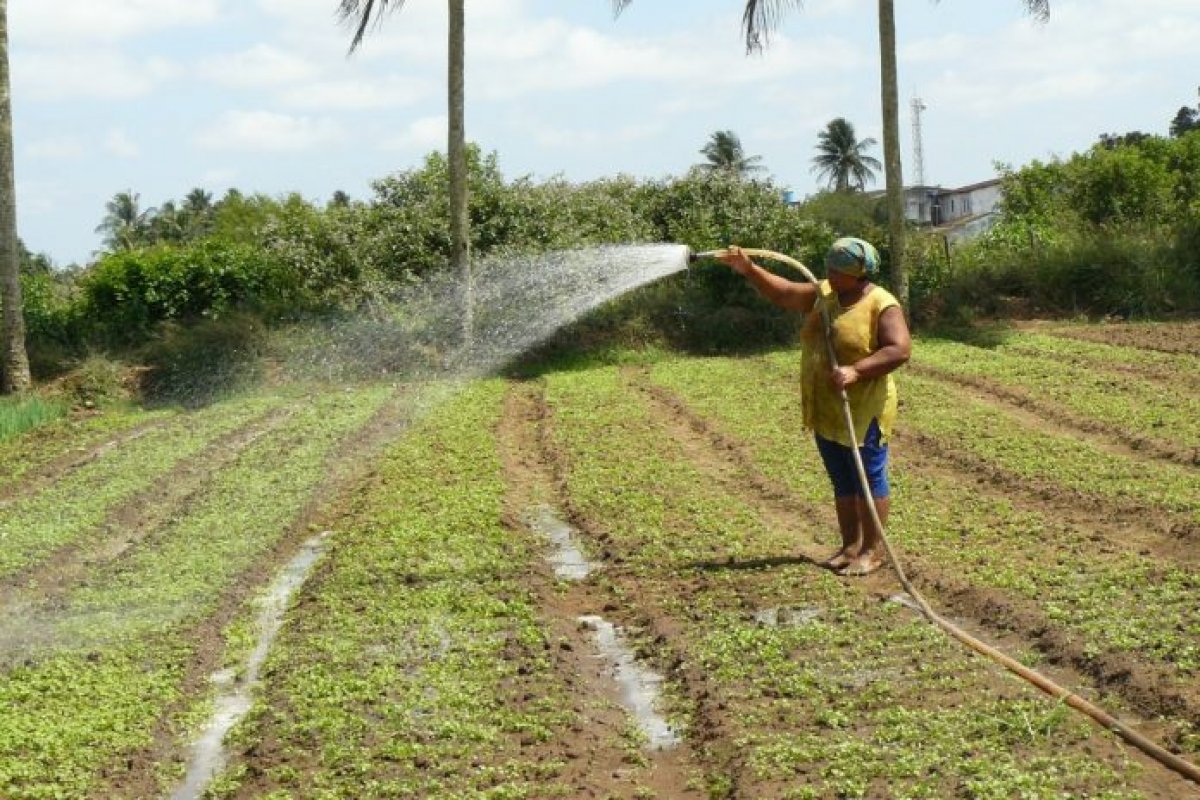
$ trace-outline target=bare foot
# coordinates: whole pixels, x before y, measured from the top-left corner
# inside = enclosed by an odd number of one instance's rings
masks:
[[[873,552],[867,552],[859,555],[847,563],[842,569],[838,570],[839,575],[850,577],[866,576],[878,570],[883,566],[884,562],[882,558]]]
[[[822,562],[822,566],[835,571],[839,571],[847,567],[855,558],[855,553],[850,547],[844,547],[829,558]]]

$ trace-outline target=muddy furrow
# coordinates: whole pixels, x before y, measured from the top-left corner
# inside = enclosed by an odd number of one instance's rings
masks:
[[[696,757],[686,746],[649,752],[643,764],[633,761],[619,743],[630,716],[622,707],[618,686],[579,620],[586,615],[613,616],[621,607],[614,597],[593,580],[574,581],[565,590],[545,566],[535,571],[526,582],[536,597],[549,638],[560,643],[552,655],[556,671],[572,691],[574,713],[580,724],[566,736],[540,747],[546,752],[534,756],[539,760],[560,759],[567,764],[562,779],[580,797],[637,797],[635,786],[650,788],[660,798],[700,798],[704,793],[688,788],[689,776],[700,771]],[[527,515],[531,508],[558,505],[561,496],[553,490],[554,477],[544,451],[548,412],[537,385],[527,383],[510,384],[497,436],[506,483],[505,525],[525,536],[531,535]]]
[[[146,422],[112,436],[104,437],[102,441],[82,450],[70,450],[35,468],[14,483],[0,486],[0,510],[14,500],[33,495],[83,467],[95,462],[111,452],[165,426],[169,420],[160,419]]]
[[[570,458],[554,444],[554,418],[543,393],[536,397],[537,438],[539,457],[550,474],[558,506],[585,538],[603,548],[604,567],[608,601],[605,611],[630,627],[646,631],[654,642],[655,665],[690,707],[691,724],[686,740],[696,762],[701,764],[709,779],[724,777],[730,782],[730,790],[723,797],[738,798],[738,748],[723,723],[723,713],[713,688],[702,671],[691,665],[678,641],[679,623],[648,596],[634,578],[623,574],[619,559],[611,550],[612,538],[603,526],[587,517],[572,501],[567,483],[570,472]],[[624,598],[637,598],[633,606]]]
[[[183,512],[203,493],[213,475],[236,460],[245,449],[283,423],[291,413],[285,409],[276,409],[264,413],[243,427],[218,437],[192,458],[178,464],[147,487],[113,509],[92,535],[61,548],[45,559],[0,581],[0,606],[6,613],[18,615],[28,609],[48,606],[82,581],[97,567],[117,560],[158,531]]]
[[[970,621],[968,626],[980,632],[985,639],[1004,642],[1006,649],[1031,649],[1043,654],[1056,669],[1055,679],[1065,686],[1093,686],[1096,690],[1121,699],[1142,716],[1172,718],[1193,724],[1200,719],[1200,693],[1180,684],[1178,671],[1139,662],[1124,652],[1096,652],[1064,630],[1035,603],[994,590],[974,587],[954,573],[916,555],[900,552],[906,568],[918,589],[929,589],[934,607]],[[771,482],[753,478],[757,470],[745,447],[718,431],[665,388],[639,381],[639,388],[661,405],[663,422],[675,437],[690,432],[705,439],[714,450],[732,461],[745,480],[734,479],[730,485],[745,487],[742,496],[762,507],[768,517],[812,515],[817,512],[808,504]],[[864,591],[884,599],[899,589],[891,572],[884,571],[854,584]],[[1173,742],[1175,730],[1165,730],[1167,740]]]
[[[407,388],[402,387],[353,434],[343,439],[325,460],[324,478],[278,540],[253,566],[236,577],[215,608],[204,620],[182,631],[171,632],[172,639],[189,642],[194,654],[180,683],[180,696],[174,705],[164,711],[147,747],[126,757],[106,770],[105,797],[134,799],[158,796],[161,790],[159,783],[165,765],[185,763],[189,744],[179,741],[178,721],[182,713],[210,690],[210,677],[220,666],[226,647],[222,634],[255,595],[261,592],[317,530],[334,527],[354,502],[353,489],[367,480],[380,453],[409,427],[411,404]],[[322,568],[320,562],[305,585],[306,589],[319,581]]]
[[[1149,457],[1189,466],[1200,466],[1200,448],[1175,445],[1169,442],[1132,434],[1110,424],[1077,416],[1053,404],[1041,401],[1024,391],[1007,387],[987,379],[953,373],[931,366],[911,363],[907,366],[917,375],[974,390],[990,401],[1034,412],[1040,417],[1081,433],[1099,437],[1124,448],[1139,458]]]
[[[1200,525],[1187,512],[1174,512],[1129,498],[1107,496],[1068,488],[1051,480],[1018,475],[936,436],[912,430],[895,432],[894,439],[909,455],[905,466],[918,472],[926,465],[936,464],[943,470],[971,477],[980,490],[998,496],[1002,495],[1023,510],[1049,513],[1067,526],[1089,531],[1089,537],[1104,552],[1127,551],[1169,562],[1195,563],[1200,556],[1194,546],[1200,538]]]

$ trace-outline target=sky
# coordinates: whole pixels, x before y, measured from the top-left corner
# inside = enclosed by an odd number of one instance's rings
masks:
[[[336,190],[369,201],[372,181],[420,165],[428,152],[446,148],[446,2],[407,0],[348,55],[351,30],[337,20],[335,0],[8,0],[19,232],[27,247],[61,266],[91,262],[102,243],[95,229],[116,192],[135,191],[144,208],[183,198],[195,186],[220,196],[230,188],[275,196],[293,192],[323,204]],[[466,126],[468,139],[497,154],[504,175],[581,181],[622,174],[653,180],[686,173],[713,132],[732,129],[777,185],[807,196],[821,188],[811,168],[818,134],[836,116],[848,119],[859,137],[882,141],[876,0],[808,0],[786,14],[762,53],[747,55],[740,29],[743,0],[635,0],[615,19],[610,0],[466,0]],[[911,100],[920,97],[925,184],[956,187],[996,177],[996,162],[1016,166],[1085,151],[1103,133],[1164,133],[1180,106],[1196,106],[1200,73],[1200,0],[1053,0],[1047,24],[1030,19],[1019,0],[896,0],[902,155],[906,184],[916,180]]]

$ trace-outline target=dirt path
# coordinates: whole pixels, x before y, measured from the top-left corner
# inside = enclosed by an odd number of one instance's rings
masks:
[[[623,729],[629,724],[629,715],[621,706],[617,683],[597,653],[588,631],[578,623],[581,615],[619,616],[620,603],[596,581],[582,580],[563,588],[547,567],[530,576],[529,585],[537,597],[550,638],[561,642],[554,654],[555,668],[572,689],[575,713],[581,724],[567,736],[543,747],[548,752],[534,757],[563,759],[568,765],[561,780],[574,787],[576,797],[637,797],[635,786],[650,788],[658,798],[699,798],[705,795],[692,785],[699,772],[696,756],[686,745],[645,753],[643,759],[632,756],[620,743]],[[560,494],[546,457],[548,412],[537,384],[515,383],[506,395],[503,417],[497,435],[507,486],[505,524],[522,535],[529,535],[526,513],[534,507],[559,504]]]
[[[1120,654],[1092,652],[1084,643],[1066,633],[1035,604],[998,591],[978,588],[915,554],[902,555],[911,580],[929,593],[932,603],[969,631],[1009,652],[1042,652],[1049,663],[1041,667],[1049,677],[1127,718],[1131,709],[1143,717],[1137,727],[1148,736],[1173,744],[1178,725],[1145,721],[1162,716],[1192,723],[1200,719],[1200,693],[1180,684],[1178,675]],[[759,474],[746,448],[689,409],[687,404],[662,387],[650,383],[644,375],[637,375],[633,385],[660,406],[656,417],[671,438],[691,437],[710,450],[709,462],[715,457],[735,473],[728,485],[742,488],[740,493],[771,519],[804,518],[821,512]],[[1157,796],[1176,797],[1200,796],[1195,787],[1139,753],[1148,771],[1148,780]],[[892,573],[884,571],[854,584],[855,588],[883,599],[900,590]],[[952,464],[929,469],[948,480],[963,481],[965,475]],[[823,552],[804,544],[798,552],[812,558]],[[980,488],[997,494],[1003,491]],[[713,473],[722,474],[718,465]]]

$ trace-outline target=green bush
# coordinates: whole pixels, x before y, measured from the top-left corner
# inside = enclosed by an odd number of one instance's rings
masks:
[[[236,309],[275,309],[301,293],[296,278],[275,267],[262,248],[213,240],[208,240],[182,248],[160,245],[149,249],[124,252],[105,256],[81,280],[83,314],[101,341],[126,344],[145,340],[159,323],[167,321],[193,321],[219,317]]]
[[[142,349],[141,360],[146,365],[140,388],[143,397],[152,404],[180,405],[189,408],[203,406],[259,384],[265,377],[269,353],[267,329],[258,317],[241,313],[233,313],[219,319],[209,319],[187,327],[172,323],[162,324],[152,340]]]

